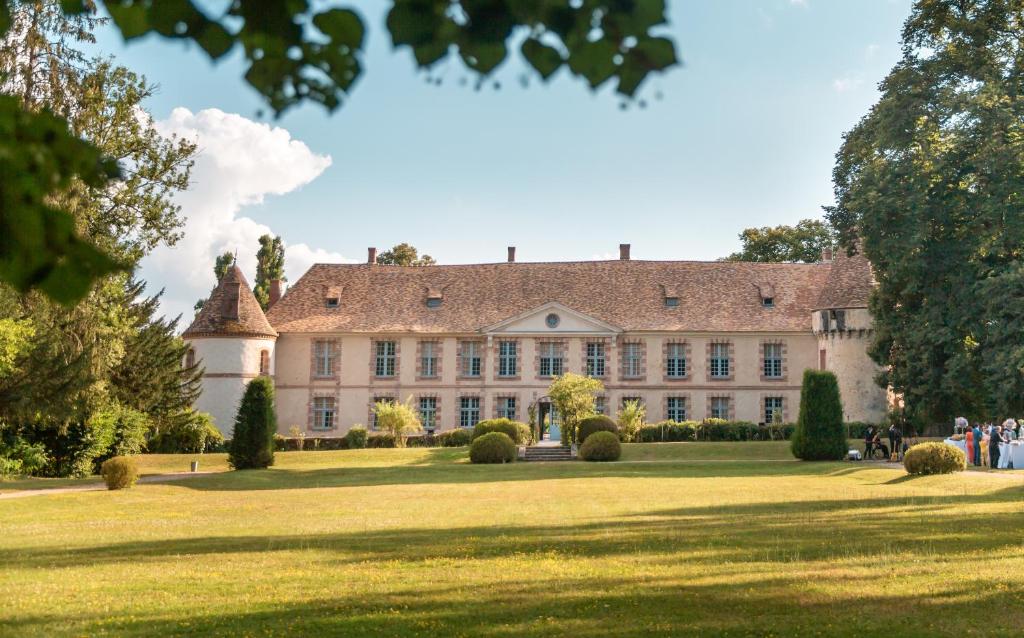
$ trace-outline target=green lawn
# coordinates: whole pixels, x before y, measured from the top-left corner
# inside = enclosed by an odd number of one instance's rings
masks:
[[[785,443],[625,445],[624,462],[609,464],[559,463],[481,467],[466,463],[464,448],[281,453],[273,470],[213,474],[174,483],[144,484],[122,492],[96,491],[0,500],[0,636],[98,635],[591,636],[698,635],[903,636],[1020,635],[1024,630],[1024,599],[1019,595],[1024,567],[1024,473],[977,473],[908,479],[902,471],[871,464],[805,463],[787,460]],[[145,473],[186,470],[189,456],[146,456]],[[223,455],[204,455],[201,469],[224,469]]]

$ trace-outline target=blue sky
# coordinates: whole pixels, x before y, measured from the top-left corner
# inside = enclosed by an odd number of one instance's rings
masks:
[[[686,64],[644,85],[647,108],[622,110],[610,89],[594,93],[561,71],[546,86],[535,80],[524,90],[518,80],[525,69],[517,57],[506,62],[498,73],[501,89],[473,90],[458,83],[467,73],[455,59],[439,70],[442,86],[428,85],[405,50],[392,51],[383,23],[386,2],[360,3],[369,30],[364,72],[349,102],[331,116],[315,106],[296,108],[277,120],[257,116],[263,103],[241,80],[244,68],[239,54],[213,66],[196,49],[154,38],[124,46],[112,33],[101,33],[99,48],[161,87],[147,105],[156,121],[166,120],[178,106],[196,114],[211,108],[281,128],[309,148],[295,152],[329,159],[273,191],[238,200],[231,215],[282,235],[289,245],[304,244],[310,254],[364,260],[366,246],[386,247],[407,240],[445,264],[504,260],[506,246],[516,244],[521,261],[592,259],[613,256],[620,242],[630,242],[637,259],[715,259],[738,248],[737,232],[748,226],[787,223],[820,215],[820,207],[833,201],[829,174],[842,137],[877,99],[876,85],[899,58],[898,33],[911,8],[909,0],[679,0],[670,3],[670,34]],[[147,263],[143,274],[174,296],[171,250],[161,266]],[[212,214],[183,199],[185,215]],[[178,254],[196,262],[200,252]],[[176,302],[179,312],[191,289]]]

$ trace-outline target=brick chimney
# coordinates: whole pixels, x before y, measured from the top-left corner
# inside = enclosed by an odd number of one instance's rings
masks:
[[[821,261],[826,263],[833,262],[833,249],[830,247],[826,247],[822,249]]]
[[[282,297],[282,279],[274,279],[270,281],[268,307],[268,311]]]
[[[509,246],[507,249],[507,260],[510,264],[515,262],[516,246]]]
[[[630,244],[620,244],[619,246],[620,256],[620,260],[630,260]]]
[[[374,247],[368,247],[368,258],[367,263],[371,265],[375,264],[376,262],[377,249]]]

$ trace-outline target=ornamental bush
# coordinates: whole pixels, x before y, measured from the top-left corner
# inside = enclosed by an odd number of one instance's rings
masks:
[[[619,459],[621,455],[621,444],[616,433],[605,431],[597,431],[587,438],[579,449],[579,455],[585,461],[615,461]]]
[[[472,463],[479,464],[511,463],[515,461],[517,450],[515,442],[506,434],[502,432],[491,432],[474,439],[470,448],[470,459]]]
[[[461,447],[470,445],[473,440],[474,432],[466,428],[457,428],[452,430],[448,430],[437,434],[435,438],[442,447]]]
[[[395,435],[391,433],[377,433],[379,434],[368,435],[366,447],[374,449],[381,448],[394,448],[399,446],[396,443],[397,440]]]
[[[139,475],[138,469],[134,459],[128,456],[115,456],[103,462],[100,469],[102,475],[108,489],[109,490],[127,489],[133,486],[137,480]]]
[[[532,431],[528,424],[514,421],[506,418],[495,418],[497,419],[484,420],[477,423],[472,432],[472,437],[474,440],[479,437],[492,432],[501,432],[509,436],[517,445],[529,444],[532,439]]]
[[[962,450],[942,442],[926,442],[910,447],[904,457],[904,467],[909,474],[918,475],[945,474],[966,470],[966,456]]]
[[[229,450],[229,463],[233,469],[262,469],[274,464],[274,436],[276,432],[276,418],[274,410],[274,391],[272,383],[268,377],[258,377],[249,382],[240,404],[235,422],[233,434]]]
[[[795,457],[805,460],[842,460],[847,454],[846,428],[842,420],[843,412],[839,389],[836,376],[829,371],[807,369],[804,373],[799,414],[796,428],[791,441],[792,452]]]
[[[218,451],[224,444],[223,434],[213,425],[211,416],[207,413],[190,411],[181,418],[176,419],[162,427],[159,431],[146,445],[149,452],[170,454],[177,453],[201,453]]]
[[[595,415],[586,418],[581,421],[578,427],[578,439],[581,444],[591,435],[600,431],[610,432],[619,435],[619,428],[615,421],[609,417],[604,415]]]
[[[365,427],[357,426],[353,426],[348,432],[345,437],[348,450],[349,449],[359,449],[366,448],[367,446],[368,433]]]

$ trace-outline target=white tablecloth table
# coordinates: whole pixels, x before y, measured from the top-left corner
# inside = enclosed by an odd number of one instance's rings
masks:
[[[1010,444],[1008,457],[1011,462],[1014,469],[1024,469],[1024,444]]]
[[[964,452],[966,458],[970,461],[970,455],[967,450],[966,446],[966,442],[963,440],[945,439],[945,443],[953,446],[959,449]]]
[[[1011,457],[1011,447],[1015,447],[1007,443],[999,443],[999,457],[997,469],[1007,469],[1009,465]]]

